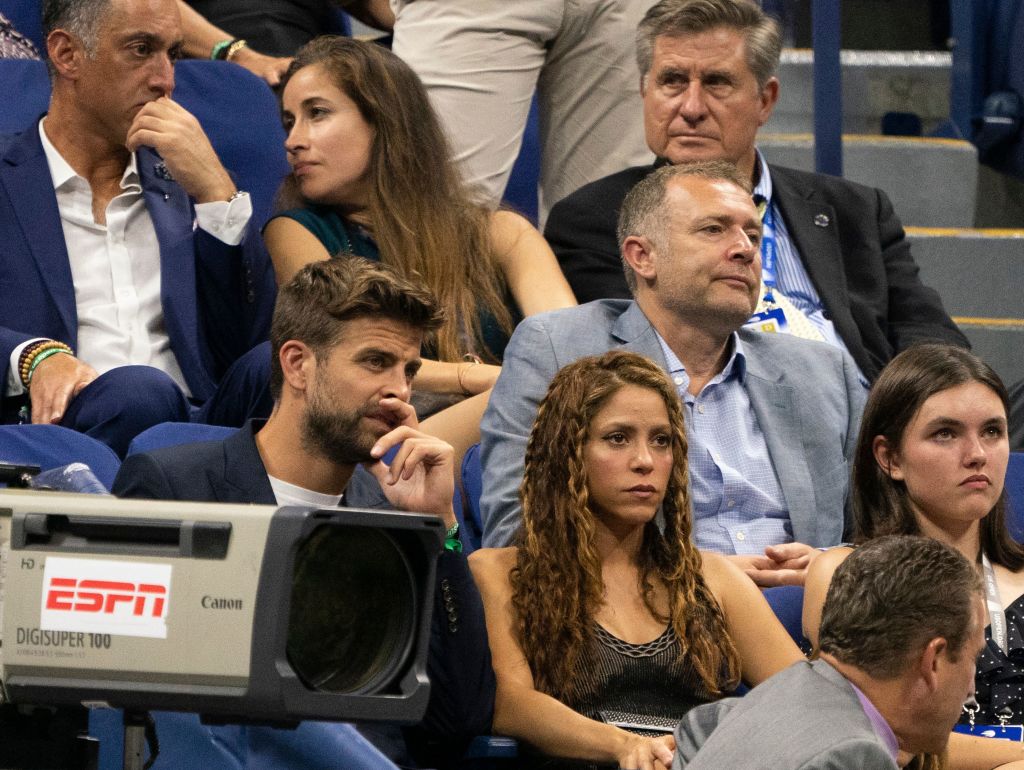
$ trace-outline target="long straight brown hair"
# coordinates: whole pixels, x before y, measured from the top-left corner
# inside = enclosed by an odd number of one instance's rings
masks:
[[[510,334],[514,323],[506,302],[507,287],[497,261],[490,232],[490,211],[474,203],[450,159],[449,145],[418,77],[400,58],[376,44],[335,36],[321,36],[300,48],[282,81],[281,94],[295,71],[318,64],[328,78],[355,103],[374,133],[368,172],[368,212],[381,260],[407,278],[418,278],[435,293],[448,319],[436,334],[437,358],[453,362],[469,352],[492,362],[495,358],[484,344],[480,320],[481,310],[490,313],[503,331]],[[294,200],[294,180],[289,178],[281,201]]]

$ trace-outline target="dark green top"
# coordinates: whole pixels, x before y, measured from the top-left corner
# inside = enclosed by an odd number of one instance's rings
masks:
[[[286,210],[275,215],[293,219],[315,235],[332,257],[339,257],[345,254],[352,254],[376,261],[380,260],[379,248],[367,232],[360,226],[346,220],[330,207],[312,205],[308,207]],[[490,354],[500,361],[509,338],[492,314],[481,307],[479,314],[482,338]],[[513,322],[517,323],[521,318],[507,296],[506,298],[513,315]],[[436,358],[436,351],[423,350],[424,355]]]

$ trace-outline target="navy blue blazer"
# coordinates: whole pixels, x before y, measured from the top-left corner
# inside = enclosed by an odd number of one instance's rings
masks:
[[[231,247],[195,227],[194,205],[181,186],[154,173],[160,158],[152,149],[142,148],[136,153],[145,202],[160,244],[161,298],[165,326],[172,350],[195,400],[208,400],[222,374],[239,356],[267,338],[276,291],[272,267],[259,233],[251,228],[239,246]],[[10,356],[16,346],[36,336],[57,339],[77,349],[78,321],[72,277],[52,180],[35,122],[25,132],[0,138],[0,383],[6,380]]]
[[[427,669],[431,684],[429,705],[416,740],[431,744],[430,752],[440,747],[454,748],[472,736],[489,732],[493,715],[495,687],[481,599],[464,555],[445,550],[439,558]],[[247,425],[224,440],[171,447],[126,457],[114,482],[112,492],[119,497],[235,503],[274,504],[276,500],[255,442],[255,434],[264,422],[252,419]],[[344,502],[354,507],[391,508],[372,474],[359,467],[347,487]]]

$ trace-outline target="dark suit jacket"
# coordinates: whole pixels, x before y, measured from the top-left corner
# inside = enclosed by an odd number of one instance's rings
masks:
[[[160,244],[161,296],[165,327],[175,356],[194,398],[203,402],[211,396],[222,373],[241,355],[267,337],[275,296],[274,274],[259,233],[251,229],[240,246],[230,247],[202,230],[194,229],[194,205],[180,185],[155,175],[160,156],[147,147],[137,153],[143,195]],[[36,123],[20,134],[0,137],[0,365],[0,383],[6,380],[11,352],[18,345],[36,336],[60,340],[77,349],[78,319],[71,271],[52,181]]]
[[[466,738],[489,731],[493,714],[495,684],[483,616],[483,605],[464,555],[445,550],[439,558],[427,671],[432,685],[428,709],[417,739],[447,738],[450,746]],[[224,440],[170,447],[125,458],[111,490],[118,497],[235,503],[275,504],[276,500],[254,438],[263,421],[253,421]],[[346,489],[345,504],[355,507],[391,508],[373,475],[359,467]]]
[[[829,317],[863,374],[872,382],[892,356],[919,340],[945,341],[968,348],[969,344],[945,312],[937,292],[922,285],[904,231],[884,192],[838,178],[770,165],[773,194],[803,262]],[[580,303],[603,298],[631,298],[621,267],[616,229],[620,208],[628,190],[654,170],[655,165],[630,168],[582,187],[552,207],[544,233]]]

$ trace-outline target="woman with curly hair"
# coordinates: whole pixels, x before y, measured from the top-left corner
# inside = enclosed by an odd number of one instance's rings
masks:
[[[491,211],[474,203],[450,160],[448,143],[418,77],[400,58],[376,44],[332,36],[316,38],[299,50],[282,81],[281,100],[287,155],[293,171],[282,190],[281,203],[285,208],[265,226],[265,240],[281,285],[307,262],[354,254],[389,264],[406,278],[416,277],[435,293],[446,312],[447,320],[438,332],[416,381],[417,392],[462,397],[488,392],[497,377],[504,346],[519,317],[577,304],[544,238],[522,217],[510,211]],[[478,399],[465,418],[465,425],[477,428],[487,397]]]
[[[657,768],[670,766],[673,747],[671,734],[636,733],[615,725],[649,725],[661,719],[678,720],[689,708],[733,690],[741,678],[753,685],[802,657],[751,580],[722,556],[698,552],[692,544],[684,420],[675,388],[656,364],[632,352],[616,351],[577,361],[558,372],[540,406],[528,445],[521,493],[523,521],[517,547],[476,551],[469,559],[483,598],[497,684],[494,730],[523,740],[545,754],[628,768]]]

